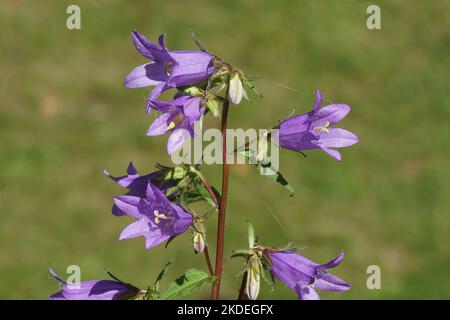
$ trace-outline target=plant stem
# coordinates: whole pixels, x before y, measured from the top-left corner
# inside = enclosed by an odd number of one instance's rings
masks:
[[[241,285],[239,292],[239,294],[237,299],[239,300],[243,300],[245,297],[245,292],[246,284],[247,280],[248,272],[245,272],[243,276],[242,282]]]
[[[227,145],[226,134],[229,106],[229,102],[227,98],[223,104],[221,123],[222,141],[222,158],[223,162],[222,167],[222,180],[221,199],[219,207],[218,220],[217,243],[216,249],[215,272],[216,280],[213,285],[211,295],[211,299],[215,300],[219,299],[221,281],[223,260],[224,241],[225,221],[226,205],[227,201],[229,168],[227,161]]]
[[[213,270],[209,254],[208,246],[206,245],[205,244],[204,253],[204,254],[206,262],[210,275],[214,275],[214,270]]]
[[[219,207],[219,202],[216,195],[209,184],[206,179],[201,172],[192,167],[191,168],[190,170],[194,172],[199,178],[202,183],[205,187],[212,198],[217,208]]]

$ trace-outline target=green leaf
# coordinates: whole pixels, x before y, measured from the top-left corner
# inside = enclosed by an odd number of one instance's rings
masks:
[[[168,269],[171,264],[172,264],[173,260],[172,260],[168,262],[163,268],[156,279],[151,289],[154,291],[158,292],[159,290],[159,286],[161,281]]]
[[[258,91],[256,87],[252,81],[248,79],[244,79],[243,81],[244,87],[246,87],[251,90],[256,94],[261,97],[263,97],[263,95]]]
[[[251,223],[248,223],[248,240],[249,248],[253,248],[255,243],[255,240],[254,229]]]
[[[254,164],[261,175],[265,176],[275,181],[280,184],[290,192],[290,196],[294,196],[294,190],[292,187],[280,172],[275,170],[276,169],[272,168],[270,163],[266,164],[262,164],[261,162],[254,163],[256,162],[256,158],[253,154],[249,149],[247,149],[240,152],[243,156],[251,160],[251,162],[256,164]]]
[[[290,196],[294,196],[294,190],[292,187],[280,172],[273,169],[270,165],[271,164],[265,165],[261,165],[263,164],[259,163],[258,162],[257,167],[260,173],[264,172],[264,174],[263,175],[275,181],[280,184],[290,192]]]
[[[206,102],[206,105],[207,107],[214,117],[218,117],[220,116],[220,112],[219,103],[217,99],[211,98]]]
[[[201,96],[203,94],[202,90],[197,87],[193,86],[191,87],[185,88],[183,91],[183,93],[185,93],[191,96]]]
[[[173,299],[177,297],[186,295],[191,293],[195,290],[200,288],[204,284],[208,282],[213,282],[216,278],[203,271],[192,268],[186,271],[183,275],[178,278],[173,282],[169,284],[167,290],[161,293],[160,298],[164,300]]]

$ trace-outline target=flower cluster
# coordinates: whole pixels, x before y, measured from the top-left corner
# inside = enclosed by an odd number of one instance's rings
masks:
[[[168,299],[192,290],[209,281],[213,283],[212,298],[217,299],[219,295],[223,257],[225,221],[228,181],[227,163],[223,163],[222,193],[211,186],[201,172],[199,165],[186,165],[171,167],[157,165],[157,171],[140,175],[131,162],[124,176],[114,176],[105,170],[105,175],[127,191],[123,194],[113,197],[112,213],[116,216],[129,216],[133,221],[120,233],[119,240],[144,237],[147,250],[191,230],[194,253],[204,253],[209,273],[193,269],[187,270],[182,277],[171,284],[166,291],[160,291],[159,284],[169,264],[161,272],[153,285],[143,290],[117,279],[88,281],[73,285],[66,282],[50,269],[50,273],[61,284],[61,290],[49,297],[56,300],[85,299],[115,300],[120,299]],[[129,88],[154,87],[150,93],[146,105],[147,115],[152,109],[160,113],[148,128],[147,136],[169,135],[166,149],[171,156],[186,140],[195,136],[194,126],[208,112],[217,117],[222,113],[222,135],[225,135],[229,104],[238,105],[243,98],[249,99],[247,89],[260,95],[250,78],[245,73],[204,49],[196,39],[201,50],[187,50],[179,51],[166,49],[164,33],[155,44],[133,29],[132,38],[135,47],[140,54],[151,61],[137,67],[126,76],[124,85]],[[249,248],[234,253],[247,259],[239,298],[246,294],[249,299],[256,299],[259,295],[261,278],[267,279],[265,274],[269,273],[294,291],[299,299],[310,300],[319,298],[317,291],[346,291],[352,287],[339,277],[327,272],[342,262],[344,256],[343,252],[327,263],[319,264],[299,254],[295,250],[264,247],[256,244],[253,227],[249,226]],[[331,127],[343,119],[351,111],[347,104],[330,104],[322,107],[322,93],[317,89],[314,110],[281,121],[270,136],[282,148],[302,152],[306,150],[320,149],[340,161],[342,155],[335,149],[353,145],[359,141],[358,137],[346,129]],[[206,220],[216,212],[218,217],[218,227],[215,271],[212,267],[208,249]],[[211,207],[206,213],[198,214],[189,204],[203,200]],[[176,91],[170,101],[161,100],[161,94],[171,89]],[[266,143],[263,151],[256,156],[257,166],[261,166],[268,147]],[[275,180],[283,184],[287,183],[279,172],[274,172]],[[227,150],[225,138],[221,150]]]
[[[151,125],[146,134],[150,136],[161,135],[170,132],[167,148],[169,154],[171,154],[182,145],[186,138],[194,136],[193,124],[201,117],[205,109],[199,96],[178,96],[168,103],[156,100],[165,90],[191,85],[204,81],[215,72],[215,66],[213,62],[214,57],[209,53],[201,51],[171,51],[166,48],[164,40],[164,34],[159,36],[159,43],[155,44],[139,33],[135,29],[132,33],[132,38],[137,51],[143,56],[154,61],[136,67],[126,76],[124,85],[129,88],[137,88],[151,86],[155,86],[149,96],[147,103],[147,113],[154,109],[162,113]]]

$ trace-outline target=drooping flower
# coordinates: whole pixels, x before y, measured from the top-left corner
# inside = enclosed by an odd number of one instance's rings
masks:
[[[155,44],[133,29],[132,36],[134,44],[139,53],[145,57],[154,61],[139,66],[129,73],[125,79],[124,85],[129,88],[136,88],[150,86],[155,86],[149,96],[147,107],[147,113],[153,105],[153,101],[157,99],[162,92],[168,89],[188,85],[206,80],[215,70],[213,62],[213,56],[207,52],[199,51],[170,51],[165,47],[164,40],[164,34],[159,36],[159,44]]]
[[[169,187],[174,185],[175,181],[171,180],[166,180],[160,181],[160,176],[164,173],[163,170],[158,170],[149,174],[141,176],[134,167],[131,161],[127,170],[127,175],[116,177],[112,176],[109,172],[105,170],[104,173],[106,176],[110,178],[122,187],[129,189],[126,195],[140,197],[145,197],[145,195],[148,183],[149,182],[160,190],[165,193]],[[126,213],[121,210],[114,204],[111,212],[115,215],[120,216],[126,215]]]
[[[167,144],[167,148],[169,155],[179,148],[187,138],[195,136],[194,125],[197,120],[201,117],[205,109],[201,103],[201,97],[179,96],[170,102],[160,101],[154,101],[154,108],[162,112],[160,116],[156,118],[154,122],[150,126],[147,132],[148,136],[162,135],[170,131],[170,133]]]
[[[122,300],[131,299],[137,296],[140,291],[139,289],[129,284],[113,280],[97,280],[81,282],[77,285],[73,284],[69,284],[58,276],[52,269],[49,269],[52,276],[60,282],[62,286],[60,291],[54,294],[49,297],[50,300]]]
[[[320,91],[316,89],[316,102],[313,110],[307,113],[296,116],[286,119],[280,123],[277,138],[281,147],[292,150],[299,151],[314,149],[321,149],[336,159],[340,161],[341,157],[340,153],[333,148],[349,147],[359,141],[357,136],[351,132],[341,128],[334,128],[328,127],[337,123],[341,120],[349,113],[351,108],[347,105],[343,104],[331,104],[321,108],[322,100],[322,96]]]
[[[170,202],[164,194],[157,188],[149,182],[148,183],[144,197],[125,195],[114,197],[114,201],[117,207],[128,216],[132,217],[136,220],[126,227],[120,235],[119,240],[135,238],[141,236],[145,237],[146,243],[146,248],[149,249],[173,237],[183,233],[188,230],[193,221],[193,216],[178,205]]]
[[[297,293],[299,299],[306,300],[318,300],[319,296],[316,290],[325,291],[345,291],[350,290],[351,286],[338,277],[327,272],[327,270],[336,267],[344,259],[344,253],[342,252],[334,259],[324,264],[319,264],[308,259],[292,251],[272,251],[268,250],[266,255],[271,263],[271,270],[272,274],[290,288]]]

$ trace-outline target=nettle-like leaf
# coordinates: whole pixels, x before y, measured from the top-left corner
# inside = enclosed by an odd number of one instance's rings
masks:
[[[168,287],[165,291],[160,294],[160,299],[167,300],[190,294],[201,287],[202,285],[206,283],[215,281],[215,277],[210,275],[203,271],[196,269],[192,268],[187,270],[186,272],[174,281],[170,283]]]
[[[258,161],[256,156],[254,156],[252,150],[246,149],[240,152],[244,157],[250,160],[250,163],[254,164],[256,168],[260,174],[269,178],[280,184],[290,192],[290,196],[294,196],[294,190],[288,182],[281,173],[272,167],[270,162],[266,164],[262,163]]]

